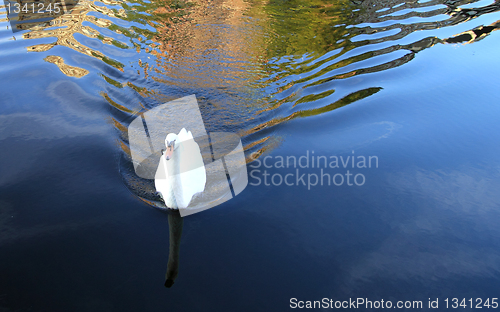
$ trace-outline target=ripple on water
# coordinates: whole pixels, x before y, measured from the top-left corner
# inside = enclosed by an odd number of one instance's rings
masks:
[[[208,131],[233,131],[242,135],[248,162],[280,144],[280,125],[296,118],[312,118],[317,115],[325,114],[383,91],[384,86],[380,79],[381,73],[411,62],[417,54],[438,44],[473,43],[484,38],[500,27],[500,21],[494,21],[492,13],[499,12],[500,3],[490,1],[451,1],[447,0],[417,1],[387,0],[343,1],[246,2],[242,1],[202,0],[189,2],[164,0],[156,1],[98,1],[80,0],[68,13],[53,20],[33,23],[29,29],[12,34],[6,14],[0,13],[0,53],[13,62],[2,65],[0,70],[3,74],[20,67],[16,60],[27,60],[25,53],[29,52],[30,61],[20,65],[26,67],[43,62],[48,66],[57,66],[61,73],[73,79],[88,79],[100,98],[118,132],[120,146],[124,156],[128,155],[127,124],[139,113],[181,96],[196,94]],[[443,38],[440,31],[462,24],[464,31]],[[488,24],[478,26],[470,21],[485,16]],[[125,174],[130,185],[137,182]]]

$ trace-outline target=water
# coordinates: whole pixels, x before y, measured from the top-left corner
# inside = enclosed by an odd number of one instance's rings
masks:
[[[499,150],[498,98],[497,91],[500,3],[491,1],[197,1],[189,5],[182,1],[79,1],[71,13],[50,22],[13,33],[4,13],[0,18],[1,91],[0,122],[0,311],[284,311],[290,309],[290,299],[307,300],[365,298],[372,300],[421,300],[426,308],[429,298],[438,298],[442,309],[447,298],[496,298],[500,276]],[[251,176],[246,191],[216,208],[184,218],[177,277],[171,289],[164,288],[169,252],[168,214],[152,207],[138,198],[147,188],[126,171],[128,156],[127,124],[140,113],[173,99],[195,93],[208,131],[231,131],[241,135]],[[306,185],[325,173],[345,179],[341,185]],[[309,168],[279,164],[280,157],[305,161],[308,154]],[[363,174],[364,185],[347,185],[347,169],[351,175]],[[379,162],[359,169],[358,160],[371,156]],[[344,161],[353,155],[357,157],[354,166]],[[328,166],[337,157],[339,169]]]

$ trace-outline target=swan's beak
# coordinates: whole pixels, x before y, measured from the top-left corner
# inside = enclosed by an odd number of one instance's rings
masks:
[[[170,160],[171,159],[173,154],[175,141],[171,142],[167,147],[166,152],[165,150],[164,154],[166,158],[166,160]]]

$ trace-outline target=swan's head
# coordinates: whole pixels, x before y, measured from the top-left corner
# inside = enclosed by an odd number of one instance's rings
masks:
[[[169,160],[173,157],[174,149],[175,151],[178,147],[179,143],[180,143],[177,135],[173,133],[169,133],[171,134],[168,134],[165,140],[165,142],[166,150],[164,154],[167,160]]]

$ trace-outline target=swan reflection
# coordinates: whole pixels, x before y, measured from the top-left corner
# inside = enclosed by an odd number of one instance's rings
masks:
[[[170,288],[174,283],[178,275],[179,264],[180,248],[180,244],[182,232],[183,224],[183,219],[180,215],[179,210],[171,210],[168,215],[169,233],[169,254],[166,274],[165,277],[165,287]]]

